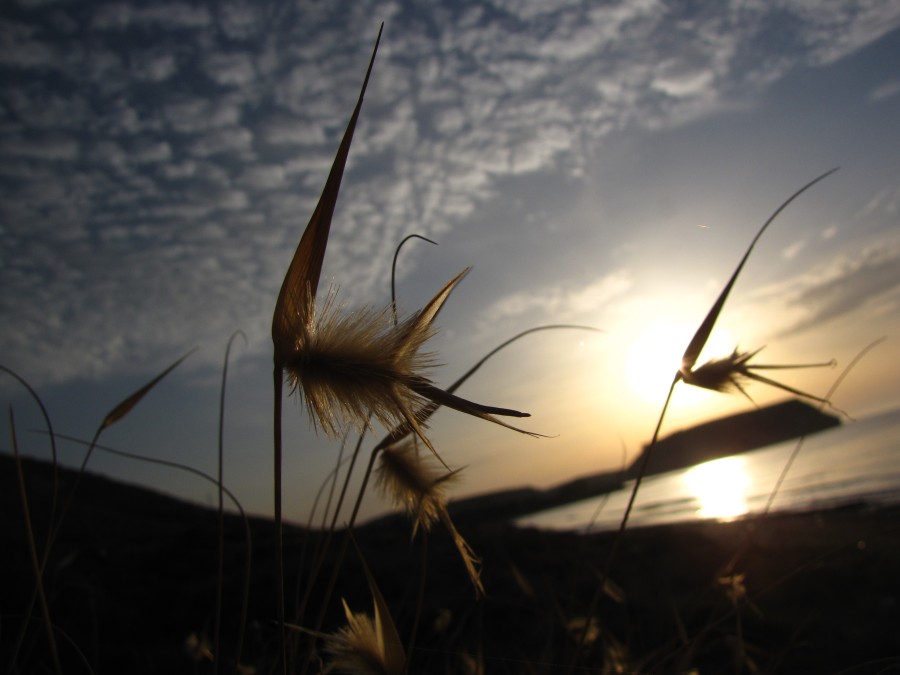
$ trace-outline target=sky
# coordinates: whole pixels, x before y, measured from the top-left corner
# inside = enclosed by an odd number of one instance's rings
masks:
[[[396,295],[402,312],[415,312],[464,267],[473,267],[442,310],[431,347],[441,365],[430,376],[445,386],[495,346],[527,328],[561,323],[591,326],[603,331],[556,330],[529,335],[497,355],[457,393],[475,401],[531,412],[521,426],[548,437],[535,439],[447,410],[435,415],[428,435],[451,467],[464,467],[453,497],[518,486],[547,487],[587,473],[616,469],[632,461],[650,437],[680,355],[762,223],[793,191],[834,166],[841,169],[791,203],[761,238],[732,292],[703,357],[762,347],[759,363],[838,362],[838,367],[778,373],[783,382],[821,396],[860,350],[877,338],[888,338],[856,366],[834,394],[834,404],[855,418],[900,405],[900,70],[900,4],[878,0],[533,2],[522,0],[423,3],[410,0],[158,2],[9,0],[0,10],[0,362],[29,382],[47,407],[56,431],[87,440],[110,409],[180,356],[197,349],[125,418],[102,434],[101,444],[215,473],[222,368],[229,337],[239,330],[229,361],[223,426],[225,483],[251,514],[272,512],[272,311],[285,272],[322,187],[357,96],[381,21],[384,31],[344,176],[322,277],[348,309],[390,302],[391,262],[400,239],[415,233],[437,242],[408,241],[398,256]],[[289,519],[306,523],[317,491],[337,460],[341,442],[315,433],[300,400],[285,405],[285,510]],[[211,505],[216,488],[197,476],[97,452],[91,470]],[[679,384],[662,433],[754,406],[745,397],[700,392]],[[51,455],[35,403],[12,378],[0,374],[0,393],[15,417],[19,448],[35,457]],[[748,391],[758,405],[784,399],[785,393],[755,383]],[[61,442],[60,457],[68,466],[81,463],[84,447]],[[391,508],[377,493],[368,495],[364,515]],[[10,421],[2,420],[0,450],[11,451]],[[382,430],[362,440],[364,458]]]

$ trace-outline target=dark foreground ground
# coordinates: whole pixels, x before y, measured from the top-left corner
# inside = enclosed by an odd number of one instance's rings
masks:
[[[771,516],[750,531],[746,522],[689,524],[627,531],[610,576],[623,597],[600,599],[589,654],[582,652],[576,673],[635,672],[900,673],[900,510],[854,505],[812,513]],[[217,514],[143,490],[88,476],[83,481],[45,573],[49,608],[66,673],[211,673],[209,660],[192,658],[192,636],[212,644],[216,620]],[[564,673],[571,659],[579,630],[593,598],[613,535],[584,536],[516,529],[507,523],[479,523],[476,514],[458,525],[482,560],[487,597],[477,600],[449,537],[438,527],[428,536],[424,601],[418,622],[415,615],[422,570],[422,537],[411,543],[408,528],[387,524],[361,529],[355,536],[405,639],[418,626],[410,673],[476,673],[479,662],[486,673]],[[0,673],[54,673],[39,608],[27,625],[15,665],[10,663],[34,585],[12,459],[0,456]],[[248,609],[240,662],[260,673],[272,672],[276,647],[272,524],[254,519],[248,524],[252,540]],[[222,672],[234,672],[246,568],[245,523],[231,516],[226,523],[222,633]],[[331,631],[342,621],[341,597],[357,612],[371,612],[372,602],[353,547],[341,569],[324,628]],[[312,552],[323,539],[292,528],[286,532],[289,607],[296,607],[297,578],[307,579]],[[46,465],[29,462],[25,467],[36,533],[43,547],[51,483]],[[312,627],[335,560],[336,552],[329,553],[301,624]],[[723,569],[739,550],[746,551],[737,561],[731,585],[720,581]]]

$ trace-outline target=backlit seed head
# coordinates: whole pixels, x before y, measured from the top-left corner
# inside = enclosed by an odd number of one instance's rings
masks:
[[[330,435],[337,435],[347,425],[364,426],[370,413],[389,428],[414,418],[414,411],[426,403],[425,399],[410,388],[409,383],[426,372],[433,364],[433,356],[420,349],[434,332],[431,324],[420,324],[415,314],[395,326],[389,308],[378,310],[364,308],[351,312],[343,312],[335,305],[335,294],[331,292],[317,317],[314,306],[309,309],[310,321],[296,334],[292,348],[284,363],[286,378],[291,390],[300,394],[306,405],[312,422]]]
[[[384,646],[380,640],[373,619],[367,614],[352,612],[344,601],[344,608],[347,621],[347,625],[325,638],[325,649],[331,656],[328,671],[334,670],[352,675],[400,675],[402,669],[388,662]]]
[[[447,472],[429,455],[423,455],[417,451],[415,437],[409,437],[404,441],[381,450],[376,477],[376,486],[397,506],[403,508],[414,522],[414,533],[420,526],[426,531],[439,518],[447,503],[446,489],[459,475],[458,471]]]
[[[459,471],[445,471],[435,463],[432,456],[417,452],[415,437],[410,438],[381,450],[380,462],[376,478],[377,485],[396,505],[402,507],[413,521],[413,537],[419,528],[428,531],[436,520],[440,520],[449,532],[478,595],[485,593],[480,578],[480,560],[468,543],[455,527],[447,509],[446,487],[459,476]]]
[[[812,395],[758,374],[756,370],[773,370],[830,367],[837,365],[834,360],[822,363],[786,365],[751,364],[750,359],[760,352],[762,348],[752,352],[741,352],[736,348],[728,357],[712,359],[696,369],[689,369],[683,366],[678,375],[688,384],[719,392],[738,391],[752,401],[742,385],[748,380],[753,380],[779,388],[790,393],[828,405],[832,404],[826,399]]]

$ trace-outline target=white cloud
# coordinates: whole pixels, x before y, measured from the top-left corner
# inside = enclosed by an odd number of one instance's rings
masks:
[[[31,138],[17,137],[3,139],[0,149],[4,155],[47,161],[73,161],[79,156],[79,144],[77,140],[69,135],[61,133],[46,133]]]
[[[792,260],[807,246],[807,242],[804,240],[799,240],[784,248],[781,253],[783,258],[787,260]]]
[[[608,274],[584,285],[574,283],[567,286],[555,286],[536,291],[522,292],[509,295],[498,300],[481,313],[481,321],[487,325],[526,315],[551,316],[561,321],[571,320],[598,313],[609,303],[620,297],[633,286],[630,275],[620,270]]]
[[[881,102],[900,94],[900,80],[891,80],[881,85],[872,91],[869,96],[869,100],[873,102]]]
[[[212,100],[195,97],[193,98],[177,98],[171,101],[167,101],[163,106],[163,116],[172,129],[180,133],[192,134],[219,128],[236,126],[240,119],[241,111],[238,103],[227,99]]]
[[[803,20],[800,36],[806,47],[810,49],[810,57],[813,62],[821,64],[831,63],[871,43],[900,25],[900,7],[895,3],[886,3],[879,0],[862,0],[855,2],[844,0],[795,0],[787,4],[787,9]]]
[[[286,183],[286,173],[284,167],[277,165],[261,165],[257,166],[251,166],[244,170],[238,179],[238,183],[252,190],[270,190],[283,187]]]
[[[233,127],[220,129],[200,134],[195,140],[190,143],[189,152],[198,157],[206,157],[223,154],[236,154],[250,160],[250,151],[252,150],[253,132],[243,127]]]
[[[203,28],[213,23],[209,11],[204,7],[175,2],[171,3],[160,2],[144,6],[121,3],[113,3],[102,5],[93,17],[93,26],[98,29],[123,30],[133,25],[144,26],[156,26],[166,28]]]
[[[38,32],[35,27],[24,23],[10,20],[0,21],[0,64],[7,67],[23,69],[46,68],[59,60],[59,53],[53,45],[36,38]]]
[[[325,136],[321,127],[287,115],[275,115],[259,123],[258,131],[261,141],[273,147],[281,147],[286,145],[307,146],[321,145],[325,140]]]
[[[257,78],[253,57],[249,54],[243,53],[216,53],[210,55],[206,62],[205,66],[208,76],[220,85],[240,87],[249,84]]]
[[[132,144],[128,154],[129,160],[136,164],[151,164],[167,162],[172,156],[172,152],[171,147],[168,142],[162,141],[156,141],[149,139],[142,139]]]
[[[164,53],[162,54],[148,54],[136,59],[132,68],[132,73],[136,78],[156,82],[162,82],[175,74],[178,69],[178,64],[174,54]]]

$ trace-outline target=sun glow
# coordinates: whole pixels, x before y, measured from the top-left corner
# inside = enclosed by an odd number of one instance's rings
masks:
[[[625,377],[631,389],[642,398],[651,403],[662,404],[679,364],[680,360],[696,329],[693,325],[671,322],[660,322],[650,326],[632,343],[625,361]],[[711,335],[700,361],[704,361],[706,354],[727,355],[734,349],[735,345],[729,331],[716,329]],[[709,399],[712,392],[694,387],[681,387],[678,396],[681,403],[699,403]]]
[[[748,512],[747,491],[750,485],[750,480],[742,457],[727,457],[698,465],[687,472],[684,477],[685,482],[700,504],[698,515],[703,518],[731,519],[743,515]]]

